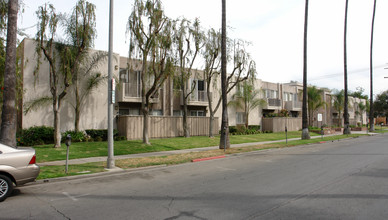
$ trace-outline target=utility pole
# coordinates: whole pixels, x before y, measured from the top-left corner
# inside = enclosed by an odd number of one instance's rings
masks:
[[[114,95],[115,95],[113,91],[114,85],[114,81],[112,78],[112,73],[113,67],[112,69],[113,47],[113,8],[114,0],[110,0],[109,24],[109,39],[108,60],[108,118],[108,148],[107,169],[111,169],[115,167],[114,153],[113,138],[113,113]]]

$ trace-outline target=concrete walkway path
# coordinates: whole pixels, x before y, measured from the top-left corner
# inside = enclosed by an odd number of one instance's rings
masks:
[[[181,154],[195,152],[199,152],[219,149],[219,146],[210,146],[212,147],[195,148],[179,150],[167,151],[155,152],[135,154],[125,155],[120,155],[114,156],[115,160],[135,158],[162,156]],[[69,160],[69,164],[72,165],[77,164],[81,164],[93,162],[98,162],[107,161],[107,156],[102,157],[93,157],[87,158],[73,159]],[[286,142],[286,138],[281,140],[270,141],[258,142],[249,143],[235,144],[231,144],[231,148],[245,147],[250,146],[262,145],[272,143]],[[37,165],[44,166],[65,165],[66,161],[64,159],[59,161],[55,161],[39,163]],[[366,131],[357,132],[353,131],[352,134],[367,134]],[[324,137],[339,135],[342,133],[335,133],[337,134],[325,135]],[[302,138],[292,138],[287,141],[299,140]],[[311,139],[321,138],[321,136],[312,136]],[[374,135],[376,133],[369,133],[370,135]]]

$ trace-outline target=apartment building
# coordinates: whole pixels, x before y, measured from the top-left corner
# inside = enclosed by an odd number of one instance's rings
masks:
[[[50,97],[49,73],[49,63],[42,58],[39,72],[36,72],[37,57],[35,53],[35,40],[25,38],[18,48],[21,59],[20,65],[23,79],[23,96],[18,108],[18,118],[19,128],[28,128],[34,126],[53,126],[52,105],[39,106],[41,107],[24,115],[23,110],[30,101],[46,96]],[[267,102],[264,106],[251,110],[249,117],[249,125],[262,125],[262,118],[274,113],[278,113],[283,109],[288,111],[291,117],[301,117],[302,107],[302,98],[300,94],[303,88],[301,84],[296,82],[286,83],[278,83],[264,82],[259,79],[254,79],[254,90],[261,90],[261,97]],[[142,86],[140,76],[140,61],[136,61],[114,54],[113,64],[114,68],[113,74],[117,80],[116,93],[114,109],[114,116],[136,116],[141,115],[141,90]],[[169,78],[151,97],[150,115],[171,117],[182,116],[183,102],[182,89],[174,83],[173,78]],[[80,130],[89,129],[107,129],[107,84],[103,84],[92,92],[85,101],[81,110]],[[209,111],[206,85],[202,70],[195,70],[188,82],[188,91],[192,91],[188,101],[188,112],[190,117],[209,117]],[[73,106],[74,92],[70,87],[61,107],[61,131],[74,130],[75,115]],[[338,123],[339,116],[332,106],[332,98],[329,91],[325,91],[323,98],[327,104],[324,108],[319,109],[317,113],[323,114],[323,124],[330,125]],[[245,124],[245,115],[244,110],[233,106],[228,106],[229,126],[241,125]],[[366,115],[355,114],[358,110],[358,103],[366,101],[350,97],[351,106],[349,110],[352,124],[366,123]],[[216,84],[210,88],[212,102],[214,108],[220,97],[220,79]],[[108,65],[107,60],[98,65],[97,71],[103,76],[107,76]],[[231,100],[232,96],[236,91],[237,87],[228,94],[228,100]],[[222,110],[220,107],[214,116],[220,118]],[[98,52],[91,49],[90,54]],[[219,126],[222,120],[218,120]],[[149,83],[154,79],[150,78]]]

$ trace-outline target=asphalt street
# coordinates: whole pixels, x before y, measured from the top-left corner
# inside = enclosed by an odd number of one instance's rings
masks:
[[[288,148],[267,150],[234,155],[221,159],[173,166],[159,167],[121,172],[92,177],[39,184],[21,187],[4,202],[0,203],[0,219],[388,219],[388,135],[369,136],[319,144],[314,144]]]

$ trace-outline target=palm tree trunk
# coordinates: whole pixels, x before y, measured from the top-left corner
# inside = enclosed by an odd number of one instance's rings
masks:
[[[344,127],[343,134],[349,134],[351,133],[349,125],[349,120],[348,101],[348,93],[347,66],[347,24],[348,4],[348,0],[346,0],[345,13],[344,32]]]
[[[370,109],[369,113],[370,129],[372,132],[375,130],[374,125],[374,116],[373,97],[373,47],[374,25],[376,10],[376,0],[374,0],[373,14],[372,19],[371,35],[370,54]]]
[[[221,135],[219,148],[221,149],[225,149],[230,148],[229,137],[228,117],[227,104],[227,74],[226,67],[227,69],[226,50],[226,0],[222,0],[222,25],[221,46],[221,66],[222,100],[222,112]]]
[[[305,0],[305,12],[304,33],[304,45],[303,66],[303,93],[302,114],[302,135],[301,139],[310,139],[309,131],[308,128],[307,107],[307,42],[308,14],[308,0]]]
[[[4,90],[3,97],[2,118],[0,137],[0,142],[7,145],[11,146],[16,147],[16,126],[17,122],[16,101],[16,48],[17,28],[18,0],[9,0],[8,3],[8,15],[7,36],[6,57],[4,77]]]

